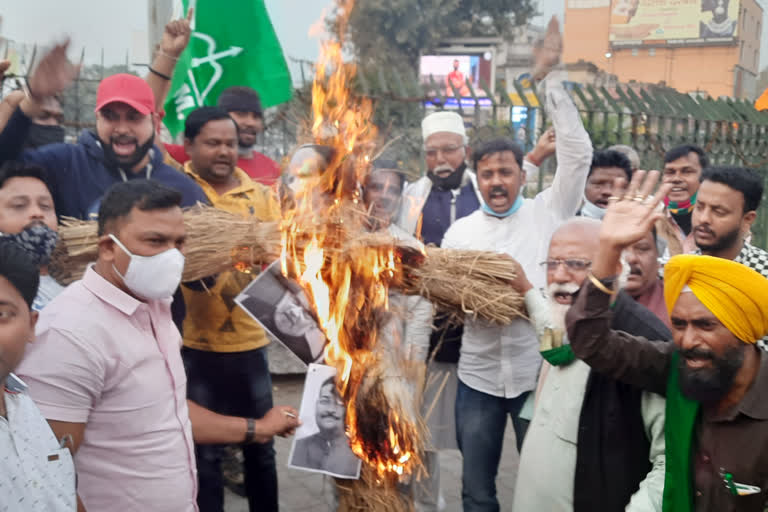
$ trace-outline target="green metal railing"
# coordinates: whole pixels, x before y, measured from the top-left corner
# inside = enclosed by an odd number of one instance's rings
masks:
[[[664,153],[672,147],[687,143],[702,146],[713,164],[742,166],[757,170],[763,177],[766,190],[768,190],[768,112],[757,112],[749,101],[730,98],[715,99],[680,93],[670,88],[623,85],[609,87],[567,82],[566,86],[581,113],[585,127],[598,150],[614,144],[625,144],[637,149],[644,169],[661,169]],[[378,69],[372,73],[359,72],[357,78],[358,92],[373,99],[376,104],[377,124],[395,135],[402,135],[410,144],[402,158],[411,164],[416,175],[424,172],[419,123],[430,108],[442,109],[448,101],[444,89],[431,76],[428,83],[420,83],[416,76],[403,76],[400,72]],[[527,108],[533,115],[528,123],[530,138],[523,144],[530,145],[546,129],[548,121],[543,108],[544,99],[533,83],[516,81],[510,84],[499,81],[492,95],[487,83],[479,84],[486,96],[480,97],[468,79],[470,97],[455,109],[473,124],[470,139],[477,141],[498,133],[515,137],[510,112],[513,106]],[[768,245],[768,202],[765,197],[753,229],[753,243],[765,249]],[[550,181],[555,165],[550,161],[540,174],[535,193]],[[459,91],[452,85],[455,98]]]

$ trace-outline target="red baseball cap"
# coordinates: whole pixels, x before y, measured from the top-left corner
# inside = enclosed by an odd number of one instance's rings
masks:
[[[108,104],[115,102],[125,103],[144,115],[154,112],[155,108],[155,99],[153,91],[146,81],[139,77],[134,75],[121,73],[103,79],[100,83],[97,92],[96,106],[95,111],[98,111]]]

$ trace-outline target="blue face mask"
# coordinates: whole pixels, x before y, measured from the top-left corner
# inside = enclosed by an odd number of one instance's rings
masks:
[[[602,220],[606,213],[606,209],[601,208],[585,198],[584,203],[581,209],[581,215],[585,217],[595,219]]]
[[[506,218],[510,216],[516,212],[524,204],[524,200],[522,195],[518,195],[517,199],[513,204],[507,211],[500,213],[493,211],[483,200],[481,208],[484,212],[489,215],[494,216],[498,218]]]

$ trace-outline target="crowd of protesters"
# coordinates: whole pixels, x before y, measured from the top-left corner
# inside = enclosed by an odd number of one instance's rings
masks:
[[[396,157],[375,159],[361,188],[371,231],[385,230],[403,242],[505,254],[514,262],[516,276],[509,286],[524,297],[528,315],[501,327],[470,316],[459,326],[421,297],[395,297],[410,314],[395,326],[410,358],[426,364],[424,403],[429,434],[424,473],[407,487],[419,512],[446,509],[440,484],[439,451],[459,449],[463,460],[461,492],[465,512],[500,511],[496,488],[498,473],[507,418],[511,419],[520,457],[513,511],[764,511],[768,498],[768,362],[762,339],[768,332],[768,252],[748,243],[763,193],[762,179],[753,169],[711,166],[704,149],[686,144],[667,151],[662,171],[645,172],[638,153],[625,145],[595,150],[555,66],[560,53],[558,34],[550,31],[535,55],[535,77],[542,81],[551,126],[528,155],[509,137],[486,140],[471,149],[463,118],[454,112],[431,112],[421,122],[426,176],[409,184]],[[187,234],[182,209],[201,203],[258,221],[279,219],[281,204],[306,176],[322,173],[334,150],[312,144],[298,148],[284,169],[254,149],[264,120],[257,92],[244,86],[222,92],[217,106],[198,108],[187,117],[182,145],[162,144],[157,137],[167,80],[190,37],[188,19],[169,23],[147,79],[121,73],[104,79],[97,90],[95,131],[85,130],[74,145],[63,143],[57,97],[72,81],[78,69],[66,57],[67,44],[57,45],[39,61],[25,94],[10,96],[0,109],[0,443],[0,511],[116,510],[223,511],[225,446],[241,446],[244,490],[252,512],[278,510],[278,484],[273,437],[291,435],[299,423],[293,407],[273,404],[265,331],[233,301],[255,276],[233,270],[195,282],[181,283]],[[65,288],[48,273],[61,216],[98,220],[98,256],[80,280]],[[551,185],[529,199],[524,184],[546,159],[556,155],[557,168]]]

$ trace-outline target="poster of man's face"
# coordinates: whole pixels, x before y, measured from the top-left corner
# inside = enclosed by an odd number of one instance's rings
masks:
[[[353,454],[345,430],[346,407],[337,390],[335,381],[336,369],[327,365],[310,364],[306,377],[300,412],[301,425],[295,435],[289,458],[288,467],[327,474],[338,478],[355,479],[359,478],[362,461]]]
[[[310,308],[309,301],[303,289],[296,283],[282,276],[279,261],[274,263],[238,295],[235,302],[241,307],[273,337],[285,346],[305,364],[322,361],[326,338]]]

